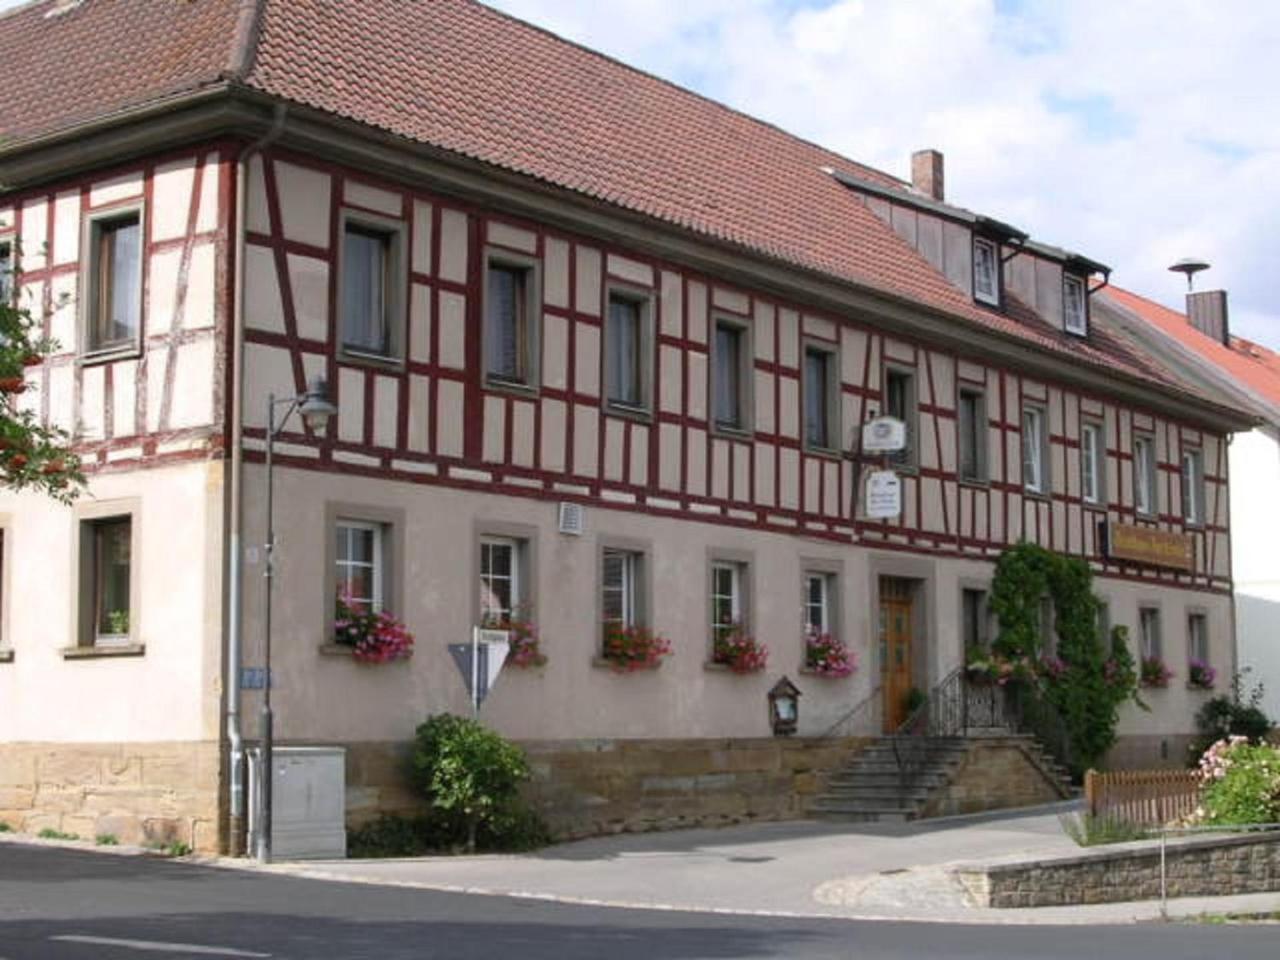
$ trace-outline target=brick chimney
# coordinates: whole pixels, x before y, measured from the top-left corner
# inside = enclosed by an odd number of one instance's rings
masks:
[[[918,150],[912,154],[912,185],[915,190],[936,201],[945,200],[944,179],[944,159],[942,153],[934,149]]]
[[[1199,331],[1225,345],[1229,345],[1229,334],[1227,292],[1222,290],[1188,292],[1186,302],[1188,321]]]

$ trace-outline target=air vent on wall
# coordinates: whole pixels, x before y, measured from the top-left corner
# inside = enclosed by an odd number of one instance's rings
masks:
[[[582,535],[584,529],[585,513],[583,506],[579,504],[570,502],[560,502],[558,516],[558,527],[560,533],[569,535],[578,536]]]

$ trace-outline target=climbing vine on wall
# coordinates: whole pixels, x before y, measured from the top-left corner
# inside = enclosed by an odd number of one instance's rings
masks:
[[[1124,627],[1116,627],[1108,638],[1101,637],[1098,625],[1099,600],[1092,591],[1092,575],[1086,560],[1057,554],[1033,544],[1021,543],[1005,551],[997,562],[991,596],[991,608],[999,623],[999,633],[993,645],[995,653],[1011,659],[1027,657],[1036,662],[1041,656],[1040,606],[1043,597],[1051,598],[1054,614],[1054,630],[1058,638],[1056,655],[1066,667],[1044,686],[1044,697],[1056,707],[1064,722],[1075,761],[1082,769],[1097,763],[1114,744],[1120,706],[1130,697],[1137,702],[1137,676]]]

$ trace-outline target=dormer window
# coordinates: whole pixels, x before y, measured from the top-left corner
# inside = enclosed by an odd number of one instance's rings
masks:
[[[1063,305],[1064,327],[1067,332],[1079,336],[1087,336],[1088,332],[1087,303],[1084,279],[1065,273],[1063,280]]]
[[[1000,304],[999,263],[998,245],[990,239],[975,236],[973,242],[973,291],[975,300],[998,308]]]

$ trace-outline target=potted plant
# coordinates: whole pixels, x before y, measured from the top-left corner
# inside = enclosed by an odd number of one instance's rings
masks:
[[[725,631],[716,635],[713,641],[712,663],[727,665],[735,673],[752,673],[762,671],[767,666],[768,650],[766,646],[757,642],[740,624],[733,624]]]
[[[509,648],[505,663],[524,669],[544,666],[548,661],[547,656],[541,651],[539,634],[534,623],[526,619],[514,617],[496,617],[486,616],[481,628],[506,631],[509,635]]]
[[[1190,658],[1188,665],[1188,685],[1194,688],[1206,690],[1213,690],[1216,678],[1216,670],[1206,662],[1198,658]]]
[[[1142,686],[1154,688],[1166,688],[1174,675],[1159,656],[1142,657],[1140,668],[1140,682]]]
[[[352,648],[352,656],[361,663],[381,663],[411,657],[414,638],[404,625],[385,611],[375,612],[355,601],[345,591],[338,596],[333,627],[335,644]]]
[[[655,669],[660,666],[663,658],[672,654],[672,646],[670,641],[644,626],[610,623],[605,626],[602,654],[603,658],[615,672],[632,672]]]
[[[856,671],[856,655],[841,642],[829,633],[816,631],[811,629],[805,635],[805,657],[804,666],[806,671],[823,677],[840,678],[849,676]]]

